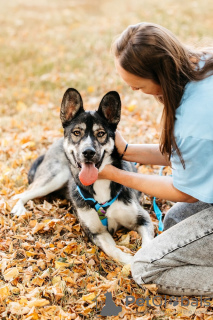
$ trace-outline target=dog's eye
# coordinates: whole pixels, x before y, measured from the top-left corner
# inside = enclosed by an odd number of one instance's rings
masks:
[[[75,130],[72,132],[75,136],[79,136],[81,132],[79,131],[81,130]]]
[[[97,135],[99,137],[103,137],[105,134],[105,132],[103,131],[99,131]]]

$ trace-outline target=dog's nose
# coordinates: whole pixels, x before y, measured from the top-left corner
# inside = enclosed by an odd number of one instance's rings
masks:
[[[96,153],[94,148],[91,147],[86,149],[82,152],[84,156],[84,157],[88,159],[91,159],[95,154]]]

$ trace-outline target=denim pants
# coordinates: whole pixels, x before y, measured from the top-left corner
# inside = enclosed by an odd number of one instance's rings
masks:
[[[213,206],[199,201],[195,203],[176,203],[167,213],[164,220],[164,232],[157,236],[151,241],[139,250],[135,255],[131,266],[133,279],[140,285],[151,283],[155,283],[158,288],[158,293],[178,296],[183,295],[200,295],[213,297]]]

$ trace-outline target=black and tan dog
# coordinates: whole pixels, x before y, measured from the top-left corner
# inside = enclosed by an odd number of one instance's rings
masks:
[[[45,155],[38,158],[34,163],[31,168],[28,176],[30,185],[27,191],[15,197],[19,200],[12,210],[12,213],[19,216],[25,212],[24,206],[28,200],[44,196],[54,191],[67,187],[66,197],[71,200],[74,206],[79,220],[85,232],[93,242],[114,259],[124,263],[131,263],[132,255],[123,252],[117,248],[112,235],[121,225],[131,230],[136,230],[142,237],[143,245],[153,238],[153,226],[149,214],[139,205],[139,192],[133,190],[111,181],[103,179],[98,179],[98,171],[101,171],[106,164],[111,164],[121,169],[129,171],[135,170],[131,163],[121,160],[114,144],[115,132],[120,119],[121,107],[121,101],[118,93],[114,91],[107,93],[102,100],[97,111],[85,111],[83,107],[83,102],[80,93],[74,89],[68,89],[65,93],[62,101],[60,117],[64,128],[64,137],[53,144],[48,150]]]

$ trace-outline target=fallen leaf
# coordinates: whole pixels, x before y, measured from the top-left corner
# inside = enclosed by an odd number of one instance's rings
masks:
[[[84,295],[82,296],[82,300],[91,302],[93,300],[96,298],[96,294],[94,293],[90,293],[92,294]]]
[[[9,286],[6,284],[0,287],[0,300],[4,300],[5,299],[9,296],[10,292]]]
[[[36,299],[32,300],[27,303],[27,307],[31,308],[34,307],[41,307],[49,304],[49,300],[45,299]]]
[[[6,270],[5,270],[3,274],[5,281],[10,281],[16,278],[19,274],[18,268],[16,267],[12,267],[14,268],[10,268]]]
[[[131,273],[131,265],[129,264],[125,264],[127,265],[124,265],[121,272],[124,277],[128,277]]]

